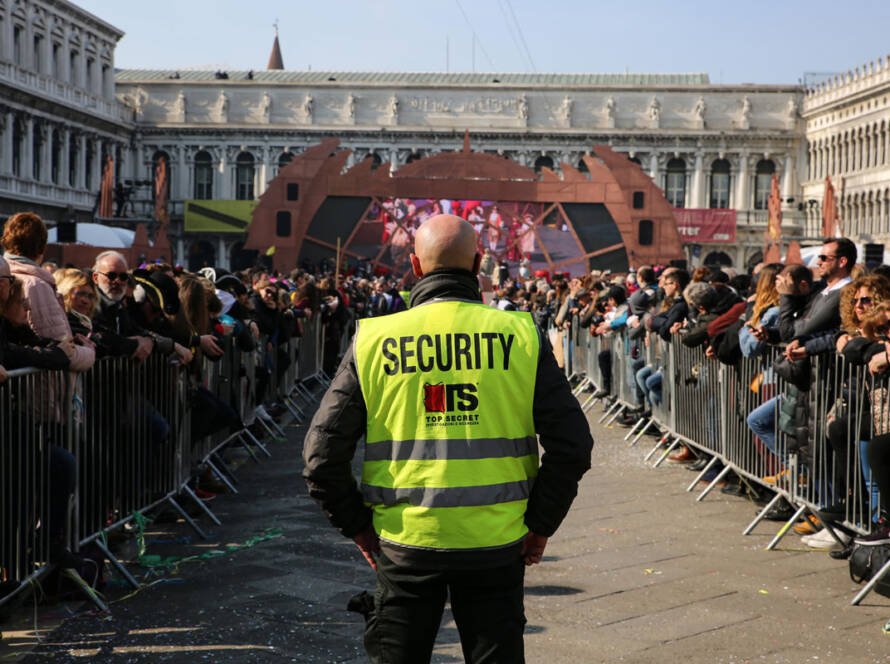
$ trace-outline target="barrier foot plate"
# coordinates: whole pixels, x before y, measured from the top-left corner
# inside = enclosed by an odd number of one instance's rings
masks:
[[[192,499],[210,518],[216,525],[221,526],[222,524],[218,517],[210,509],[205,502],[198,497],[190,487],[186,484],[183,489]]]
[[[886,575],[890,572],[890,560],[888,560],[873,576],[857,595],[851,600],[851,605],[857,605],[869,594],[877,583]]]
[[[75,584],[83,593],[87,595],[92,603],[101,611],[106,612],[109,610],[107,606],[95,589],[90,586],[80,575],[76,570],[68,568],[63,570],[62,574]]]
[[[218,452],[214,452],[207,460],[213,471],[219,476],[221,480],[229,486],[233,493],[237,494],[238,492],[235,485],[238,485],[238,480],[222,459]]]
[[[659,467],[667,458],[673,450],[681,444],[681,440],[678,436],[673,442],[657,461],[652,465],[653,469]]]
[[[692,483],[687,487],[686,491],[691,492],[701,480],[704,476],[713,466],[718,460],[716,456],[713,456],[706,466],[698,473]]]
[[[715,478],[704,490],[696,499],[696,502],[701,502],[726,475],[731,471],[731,467],[727,464],[720,473]],[[715,459],[717,457],[712,457]]]
[[[773,550],[792,527],[807,509],[806,505],[801,505],[794,514],[780,529],[771,542],[767,545],[766,550]]]
[[[178,512],[191,527],[201,539],[208,540],[208,536],[204,533],[194,520],[176,501],[172,496],[168,496],[167,500],[172,507]]]
[[[661,446],[671,439],[672,435],[668,433],[661,437],[655,445],[645,457],[642,462],[647,463],[654,454],[658,451]]]
[[[268,449],[248,430],[243,431],[250,439],[252,443],[258,447],[265,453],[267,457],[271,458],[272,456]],[[254,455],[254,459],[258,461],[255,456]]]
[[[652,427],[655,423],[654,419],[650,418],[642,430],[639,431],[629,445],[631,447],[635,446],[646,432]]]
[[[103,553],[107,559],[112,565],[124,578],[133,588],[137,590],[141,588],[141,584],[132,576],[120,560],[114,555],[110,551],[105,545],[101,538],[98,538],[93,541]]]
[[[782,498],[782,494],[777,493],[763,508],[757,515],[753,521],[748,525],[742,533],[744,535],[749,535],[765,516],[776,504]]]

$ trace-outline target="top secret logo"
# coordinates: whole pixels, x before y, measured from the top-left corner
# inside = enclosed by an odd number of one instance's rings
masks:
[[[425,410],[428,414],[433,413],[451,413],[457,411],[465,413],[476,410],[478,406],[477,386],[472,384],[430,384],[426,383],[423,387],[423,401]],[[469,422],[478,420],[478,415],[444,416],[427,415],[427,423],[454,422]]]

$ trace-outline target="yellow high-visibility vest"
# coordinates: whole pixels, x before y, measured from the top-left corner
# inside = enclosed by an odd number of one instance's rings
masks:
[[[527,532],[524,516],[531,487],[538,470],[538,450],[532,406],[540,344],[537,330],[529,313],[499,311],[481,303],[445,300],[428,302],[402,313],[360,320],[354,340],[355,363],[367,412],[367,433],[361,486],[365,501],[372,508],[374,528],[382,540],[409,547],[442,550],[463,550],[502,547],[519,541]]]

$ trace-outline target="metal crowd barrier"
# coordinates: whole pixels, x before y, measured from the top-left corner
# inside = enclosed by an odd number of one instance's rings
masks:
[[[249,428],[258,421],[276,437],[285,433],[270,416],[262,414],[257,385],[266,340],[260,340],[255,351],[241,353],[230,336],[220,341],[226,354],[214,362],[205,358],[198,366],[182,367],[154,354],[139,366],[128,358],[104,358],[83,374],[27,369],[12,371],[0,388],[0,561],[0,607],[52,569],[51,550],[68,548],[74,552],[91,541],[135,589],[140,584],[106,547],[105,534],[131,521],[135,515],[167,505],[186,521],[203,539],[207,536],[179,502],[182,494],[218,525],[219,519],[189,486],[198,468],[208,467],[235,493],[236,476],[226,465],[220,453],[227,445],[241,444],[256,462],[253,446],[272,456]],[[319,400],[315,390],[305,384],[311,378],[318,389],[328,385],[322,369],[324,327],[317,317],[303,326],[303,337],[282,343],[289,362],[271,377],[265,397],[283,402],[298,423],[305,417],[305,402]],[[198,389],[206,389],[237,413],[238,424],[193,441],[191,412]],[[51,489],[58,480],[50,473],[54,445],[71,453],[76,461],[74,500],[69,504],[63,526],[51,506]],[[101,610],[107,608],[101,598],[73,570],[65,570]]]
[[[869,375],[866,367],[852,366],[835,352],[812,357],[803,365],[810,387],[797,395],[808,415],[807,438],[802,445],[792,445],[788,434],[780,429],[778,404],[769,422],[775,439],[774,450],[754,434],[746,419],[752,411],[776,399],[780,405],[793,389],[773,368],[782,355],[783,348],[768,347],[760,357],[742,358],[734,367],[705,356],[704,347],[689,348],[675,334],[669,343],[648,332],[642,364],[661,374],[661,403],[651,403],[651,417],[641,419],[624,437],[634,445],[651,426],[664,433],[645,458],[647,462],[661,449],[662,453],[652,464],[657,468],[681,443],[711,459],[686,490],[692,491],[712,468],[722,464],[722,468],[696,498],[700,502],[732,471],[749,486],[776,492],[774,497],[742,532],[749,535],[782,499],[793,505],[793,516],[783,525],[765,548],[773,550],[796,522],[808,513],[816,516],[841,545],[841,531],[855,537],[871,533],[880,511],[881,497],[867,464],[865,449],[873,435],[890,432],[890,390],[885,377]],[[613,395],[599,421],[608,425],[624,412],[638,407],[637,396],[629,380],[634,359],[625,333],[592,338],[586,329],[567,336],[566,346],[579,360],[567,372],[580,379],[574,391],[586,413],[599,399],[582,392],[603,386],[596,356],[605,348],[611,353]],[[842,429],[843,449],[831,446],[828,431],[830,421]],[[852,601],[857,605],[876,582],[874,578]],[[843,514],[826,512],[844,498]],[[890,573],[890,563],[876,577]]]

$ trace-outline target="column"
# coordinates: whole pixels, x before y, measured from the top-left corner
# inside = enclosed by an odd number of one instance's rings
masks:
[[[75,177],[75,188],[85,190],[86,171],[87,137],[83,132],[78,136],[79,144],[79,148],[77,157],[77,161]]]
[[[61,141],[59,165],[59,186],[65,188],[69,188],[69,163],[71,132],[67,126],[63,126],[61,130],[62,139]]]
[[[650,160],[649,173],[650,176],[657,186],[661,187],[660,179],[659,166],[659,156],[657,152],[653,151],[650,156]]]
[[[103,150],[102,151],[103,143],[98,137],[94,141],[94,155],[92,163],[92,183],[93,191],[98,191],[101,185]]]
[[[34,132],[35,130],[33,117],[28,116],[25,123],[25,129],[24,144],[21,151],[21,171],[23,179],[32,179],[33,175],[33,158]]]
[[[135,152],[134,162],[132,166],[131,176],[136,180],[146,179],[143,177],[144,171],[144,152],[141,140],[142,136],[137,134],[134,153]]]
[[[133,152],[132,145],[123,142],[120,146],[120,178],[121,182],[131,178],[130,174],[132,173],[133,163]]]
[[[186,261],[183,237],[181,235],[176,238],[176,258],[171,257],[176,262],[173,264],[185,264]]]
[[[750,202],[748,192],[749,188],[748,177],[748,153],[745,151],[740,154],[739,161],[739,169],[736,190],[736,209],[747,210],[752,207]]]
[[[4,129],[2,135],[2,145],[0,145],[0,173],[7,174],[12,174],[13,137],[14,130],[15,114],[11,111],[7,111],[3,113]]]
[[[228,269],[228,259],[226,250],[224,237],[220,234],[217,238],[217,257],[215,265],[224,269]]]
[[[790,198],[794,197],[795,184],[793,155],[789,151],[784,158],[784,164],[781,182],[781,193],[783,201],[782,208],[789,208],[792,204],[785,202]]]
[[[390,153],[390,158],[391,172],[395,172],[399,166],[398,149],[395,147],[391,147],[389,151]]]
[[[692,179],[691,198],[691,203],[690,207],[699,209],[707,207],[704,200],[705,199],[703,169],[703,158],[704,156],[702,152],[695,152],[694,170]]]
[[[40,133],[42,141],[40,146],[41,152],[41,158],[39,178],[41,182],[47,183],[51,183],[52,140],[53,130],[49,124],[45,123],[41,126]]]
[[[178,200],[184,200],[190,198],[189,187],[189,178],[190,174],[187,165],[186,153],[187,147],[183,145],[179,147],[178,171],[176,193],[171,197]]]
[[[232,186],[231,175],[227,160],[227,146],[222,146],[219,150],[221,155],[214,190],[218,192],[217,197],[222,200],[230,200],[233,198],[232,193]]]

